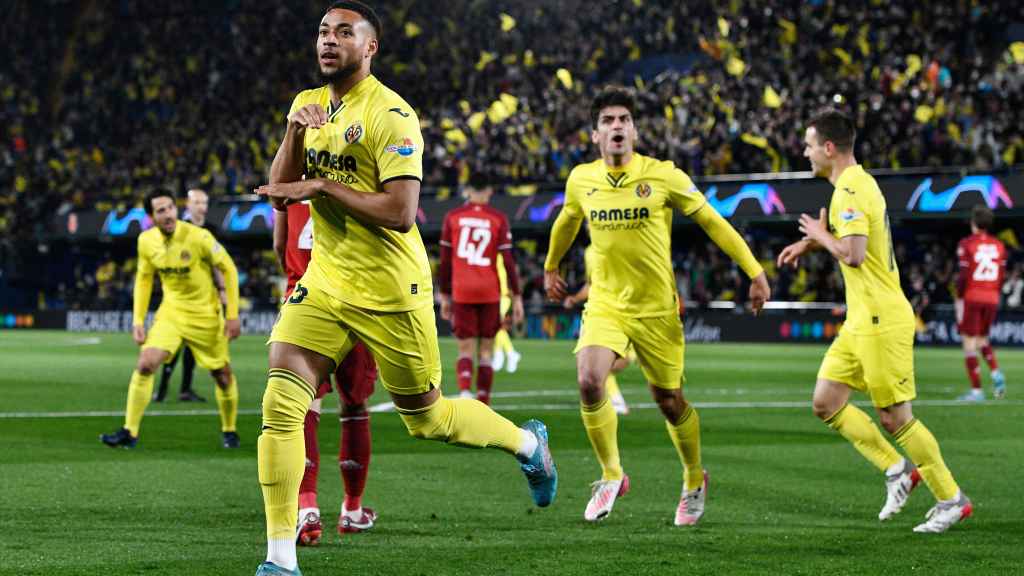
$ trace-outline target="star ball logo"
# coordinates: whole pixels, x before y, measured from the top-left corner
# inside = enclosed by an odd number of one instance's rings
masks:
[[[646,198],[650,196],[652,192],[652,189],[650,185],[646,183],[641,183],[636,186],[635,191],[637,197],[642,198]]]
[[[348,127],[344,133],[344,137],[347,144],[351,144],[357,142],[361,137],[363,133],[363,128],[361,124],[357,122]]]
[[[416,148],[415,144],[412,139],[406,137],[401,144],[395,145],[390,145],[385,148],[385,151],[391,153],[396,153],[404,157],[410,156],[415,152]]]
[[[191,253],[187,250],[182,250],[180,257],[183,262],[189,262],[191,258]]]

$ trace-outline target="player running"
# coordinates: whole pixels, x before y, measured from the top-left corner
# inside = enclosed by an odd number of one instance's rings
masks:
[[[589,226],[593,252],[588,303],[584,311],[579,341],[575,348],[583,423],[602,470],[602,479],[593,484],[592,496],[583,515],[588,522],[606,518],[618,497],[629,491],[629,479],[620,463],[617,440],[617,415],[607,397],[605,383],[616,360],[625,356],[631,343],[651,391],[666,420],[666,428],[683,464],[683,489],[673,520],[677,526],[696,524],[704,513],[708,479],[701,463],[699,414],[682,396],[684,339],[671,260],[671,222],[676,209],[699,224],[719,247],[738,263],[752,281],[749,295],[754,312],[758,312],[771,293],[763,269],[738,233],[708,203],[687,175],[668,161],[659,161],[633,152],[638,137],[633,116],[635,103],[631,92],[610,86],[599,93],[591,104],[592,142],[600,149],[600,159],[574,167],[566,184],[565,203],[553,227],[545,267],[545,286],[549,298],[562,303],[567,295],[565,282],[557,269],[585,219]]]
[[[911,402],[916,396],[913,356],[915,328],[914,313],[901,288],[890,232],[885,199],[873,177],[857,163],[853,152],[855,128],[851,118],[831,108],[813,117],[807,124],[804,155],[809,159],[815,175],[827,178],[834,187],[828,211],[822,208],[818,219],[801,214],[799,229],[806,237],[784,248],[776,264],[797,266],[799,257],[812,250],[825,249],[839,261],[846,292],[847,315],[844,325],[827,352],[819,370],[813,397],[813,413],[854,445],[861,454],[885,474],[887,498],[878,516],[884,522],[900,512],[922,477],[938,501],[914,532],[943,532],[972,514],[971,501],[963,494],[943,460],[938,443],[930,431],[912,413]],[[868,393],[884,427],[909,456],[909,462],[894,449],[867,414],[848,401],[852,389]]]
[[[320,382],[339,365],[357,340],[364,342],[378,364],[381,380],[411,436],[465,446],[498,448],[518,457],[537,506],[547,506],[553,501],[558,483],[543,424],[533,419],[520,428],[475,399],[449,399],[440,394],[441,368],[433,308],[432,281],[426,251],[415,223],[422,172],[423,141],[418,118],[411,106],[369,73],[382,33],[381,22],[373,10],[357,0],[333,3],[320,21],[315,46],[325,85],[298,93],[289,112],[285,136],[271,166],[270,183],[256,192],[273,200],[277,208],[309,199],[315,231],[310,265],[284,306],[270,338],[268,382],[263,397],[263,426],[258,445],[258,474],[264,497],[268,545],[267,560],[258,568],[257,575],[299,574],[295,550],[298,496],[304,463],[303,421]]]
[[[476,378],[478,400],[489,405],[493,380],[492,357],[495,336],[502,324],[500,310],[501,288],[498,270],[499,254],[512,296],[513,324],[520,324],[524,314],[508,219],[505,214],[489,205],[494,190],[493,185],[483,173],[474,173],[465,190],[467,202],[446,214],[441,232],[439,280],[442,319],[451,320],[458,347],[456,370],[461,398],[472,397],[473,359],[478,358]]]

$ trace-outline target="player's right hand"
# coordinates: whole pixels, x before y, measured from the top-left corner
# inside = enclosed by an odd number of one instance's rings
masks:
[[[563,302],[567,295],[567,286],[565,281],[557,270],[545,270],[544,275],[544,287],[548,298],[553,301],[558,302]]]
[[[133,339],[136,344],[141,346],[145,342],[146,338],[146,331],[144,325],[133,325],[132,331],[132,335]]]
[[[759,275],[752,279],[751,285],[749,291],[749,298],[752,310],[757,316],[770,297],[770,287],[765,272],[761,272]]]
[[[319,129],[328,122],[328,116],[326,110],[318,104],[307,104],[289,114],[287,119],[290,127],[307,128]]]
[[[451,321],[451,302],[450,298],[442,294],[440,300],[440,314],[443,319],[447,321]]]

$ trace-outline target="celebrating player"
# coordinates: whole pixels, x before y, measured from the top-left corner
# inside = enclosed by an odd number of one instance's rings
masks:
[[[240,439],[236,431],[238,387],[230,365],[228,341],[237,337],[240,331],[238,315],[238,275],[232,259],[208,231],[189,223],[178,221],[174,197],[170,191],[156,191],[146,196],[145,209],[155,225],[138,236],[138,268],[135,281],[133,311],[133,340],[142,347],[130,382],[124,426],[113,433],[101,435],[101,441],[109,446],[131,448],[136,445],[143,414],[152,397],[155,370],[183,345],[192,348],[198,365],[209,370],[216,383],[215,392],[220,414],[223,447],[238,448]],[[160,275],[163,298],[148,335],[144,325],[153,286],[154,272]],[[226,319],[213,279],[214,267],[223,274],[226,290]]]
[[[523,306],[512,248],[512,238],[507,216],[488,204],[494,190],[492,184],[482,172],[473,174],[465,191],[468,202],[452,210],[446,215],[442,225],[439,278],[442,319],[451,320],[458,347],[456,370],[461,397],[472,397],[473,359],[478,353],[477,384],[477,399],[489,405],[493,381],[492,358],[494,338],[503,323],[500,311],[501,286],[498,271],[499,252],[512,297],[513,323],[518,325],[523,320]]]
[[[687,175],[668,161],[659,161],[633,152],[638,137],[633,118],[635,104],[631,92],[611,86],[598,94],[591,105],[592,141],[600,149],[601,159],[574,167],[566,185],[565,202],[552,230],[545,268],[545,287],[550,298],[561,303],[568,293],[557,267],[585,219],[588,223],[594,252],[589,297],[576,350],[582,417],[586,431],[602,469],[602,479],[594,483],[592,495],[583,515],[589,521],[601,520],[610,513],[617,497],[629,491],[629,481],[620,463],[617,442],[617,416],[606,394],[605,383],[616,360],[626,355],[627,347],[632,344],[653,396],[666,419],[668,432],[683,464],[683,489],[675,515],[675,525],[695,525],[703,514],[707,490],[707,477],[701,463],[699,418],[695,409],[684,399],[681,388],[684,354],[684,340],[670,255],[672,213],[676,209],[695,221],[751,277],[750,300],[756,313],[770,294],[765,274],[739,234],[711,207]]]
[[[366,401],[373,392],[378,369],[364,343],[357,341],[334,373],[334,384],[339,394],[339,417],[341,425],[338,462],[343,481],[345,496],[338,519],[337,530],[339,534],[361,532],[372,528],[378,514],[371,508],[364,508],[361,501],[368,474],[371,450],[370,424]],[[323,531],[317,499],[317,485],[320,460],[318,432],[323,397],[331,391],[333,385],[328,377],[321,382],[304,421],[304,432],[306,460],[304,473],[299,489],[297,544],[314,547],[319,544]],[[278,210],[274,221],[274,250],[287,277],[286,301],[290,298],[297,283],[308,268],[312,249],[313,225],[308,202],[289,204],[284,211]]]
[[[943,460],[934,435],[912,414],[911,401],[916,397],[913,359],[914,313],[902,291],[890,233],[885,199],[873,177],[856,162],[853,151],[855,128],[851,119],[839,111],[827,109],[811,119],[806,130],[804,155],[809,159],[815,175],[827,178],[834,187],[828,212],[823,208],[818,219],[805,214],[800,217],[800,230],[806,237],[782,249],[777,264],[797,266],[799,257],[812,250],[825,249],[839,261],[846,289],[847,318],[839,334],[830,347],[820,367],[813,396],[813,413],[853,444],[860,453],[886,475],[887,498],[878,518],[884,522],[900,512],[922,477],[938,501],[914,532],[943,532],[972,513],[971,501],[962,493]],[[852,389],[869,393],[882,424],[911,459],[901,457],[866,413],[848,402]]]
[[[432,283],[426,251],[415,223],[422,170],[423,143],[417,114],[403,99],[369,73],[382,33],[380,20],[371,8],[355,0],[333,3],[320,22],[315,46],[325,86],[298,93],[289,112],[285,136],[271,166],[270,183],[256,191],[272,199],[276,207],[309,199],[314,228],[312,257],[306,272],[283,307],[270,338],[268,382],[263,397],[263,426],[258,445],[258,473],[264,496],[268,543],[267,558],[256,574],[298,574],[295,546],[299,486],[304,464],[303,422],[317,386],[350,351],[356,338],[365,343],[377,363],[382,381],[411,436],[466,446],[499,448],[518,457],[537,505],[550,505],[558,482],[543,424],[533,419],[520,428],[474,399],[447,399],[440,393],[441,369],[433,308]]]
[[[998,310],[1001,289],[1006,267],[1006,248],[1001,241],[990,234],[994,217],[992,210],[980,203],[972,209],[971,224],[972,234],[959,242],[957,250],[959,265],[957,280],[957,299],[955,304],[960,335],[961,335],[966,367],[971,389],[957,399],[964,401],[981,401],[985,399],[981,384],[977,354],[979,349],[990,369],[994,397],[1003,398],[1006,387],[1005,378],[1000,370],[989,339],[989,331]]]
[[[206,402],[206,399],[196,393],[192,387],[195,364],[195,358],[189,346],[182,346],[169,361],[163,365],[158,391],[154,394],[153,401],[162,402],[165,397],[171,376],[180,357],[182,361],[182,376],[179,397],[179,401],[188,402]],[[209,198],[205,191],[198,189],[190,189],[187,193],[187,221],[210,232],[216,238],[218,229],[206,218],[209,205]],[[215,285],[222,303],[226,303],[223,277],[215,267],[213,271]]]

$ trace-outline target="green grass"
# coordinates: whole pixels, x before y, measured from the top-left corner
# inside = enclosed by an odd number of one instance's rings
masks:
[[[975,516],[942,537],[911,533],[932,503],[926,488],[917,491],[903,514],[883,526],[875,518],[885,496],[881,476],[844,441],[812,416],[807,403],[824,346],[768,345],[690,345],[687,349],[687,396],[700,407],[705,463],[712,476],[707,515],[696,530],[670,526],[680,486],[680,465],[635,367],[619,377],[634,412],[620,420],[621,457],[635,487],[606,521],[593,526],[581,519],[591,482],[600,476],[576,410],[574,362],[569,342],[518,341],[524,357],[519,373],[497,375],[495,404],[516,422],[537,415],[548,424],[561,477],[558,499],[550,509],[534,509],[514,461],[504,453],[459,449],[409,438],[395,413],[373,415],[373,458],[365,502],[381,512],[375,531],[342,540],[329,532],[322,547],[298,551],[303,574],[753,574],[1009,574],[1021,571],[1024,504],[1014,483],[1022,462],[1018,432],[1024,404],[1013,400],[1014,383],[1024,376],[1024,352],[998,351],[1010,382],[1011,400],[975,405],[941,405],[966,386],[961,354],[955,349],[920,349],[916,351],[919,404],[914,410],[940,440],[945,459],[976,505]],[[195,406],[173,402],[150,406],[136,451],[109,450],[96,437],[121,425],[119,416],[12,417],[12,413],[121,412],[136,352],[127,335],[82,335],[48,332],[4,332],[0,338],[0,574],[251,574],[264,555],[264,522],[256,469],[257,412],[267,361],[262,337],[245,337],[231,347],[241,389],[241,451],[222,451],[215,414],[183,414]],[[322,468],[320,504],[329,523],[341,502],[341,481],[329,463],[337,452],[337,426],[327,417],[321,427]],[[450,391],[454,343],[444,340],[445,388]],[[212,398],[212,381],[197,372],[197,390]],[[379,391],[371,402],[387,401]]]

